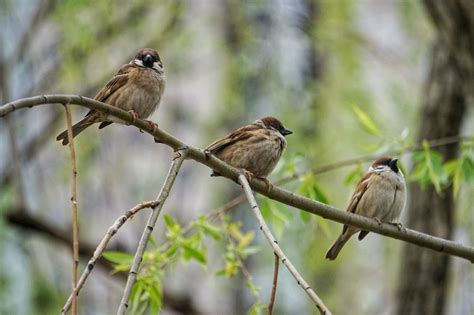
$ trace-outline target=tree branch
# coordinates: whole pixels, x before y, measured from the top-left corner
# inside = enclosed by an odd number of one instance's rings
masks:
[[[26,208],[14,208],[13,210],[7,211],[5,217],[9,224],[25,230],[49,237],[53,240],[58,242],[68,247],[72,241],[72,237],[68,231],[58,228],[36,217],[29,214],[31,211]],[[169,294],[169,292],[165,291],[163,293],[163,302],[164,306],[179,314],[200,314],[199,312],[193,304],[191,299],[187,296],[182,297]],[[86,259],[94,255],[94,246],[86,242],[82,241],[79,247],[79,252],[82,257]],[[99,259],[96,264],[101,267],[107,272],[113,271],[113,264],[108,261],[103,259]],[[123,244],[119,243],[108,250],[117,251],[126,251],[127,249]],[[123,272],[119,272],[115,274],[118,280],[126,281],[126,274]]]
[[[242,187],[246,195],[248,201],[260,226],[260,230],[262,231],[270,245],[273,249],[275,254],[276,254],[298,283],[308,295],[317,307],[321,314],[330,315],[331,313],[324,304],[314,291],[306,282],[283,252],[279,246],[277,241],[273,236],[264,219],[258,206],[246,177],[242,174],[239,174],[238,180]]]
[[[68,105],[64,104],[65,111],[66,115],[67,127],[67,136],[68,136],[71,166],[71,176],[72,180],[71,187],[71,211],[73,235],[73,240],[72,244],[73,252],[72,283],[72,290],[74,293],[77,289],[78,266],[79,262],[79,238],[78,219],[77,196],[77,177],[76,158],[73,138],[72,125],[72,121],[71,116]],[[77,302],[76,295],[72,295],[72,314],[75,315],[77,314]]]
[[[356,158],[352,158],[345,160],[343,160],[316,167],[312,171],[313,173],[318,174],[324,173],[341,167],[353,165],[359,163],[373,161],[381,156],[378,154],[368,154]],[[429,141],[428,142],[430,148],[435,148],[452,144],[457,143],[461,141],[468,140],[472,140],[474,136],[452,136],[438,139],[434,139]],[[400,149],[389,150],[384,154],[392,155],[396,155],[408,153],[424,149],[421,143],[413,145]]]
[[[132,288],[136,280],[138,272],[149,238],[164,204],[174,183],[183,161],[187,154],[187,149],[184,145],[182,148],[177,148],[175,156],[171,164],[168,174],[160,192],[156,200],[158,204],[154,207],[152,207],[153,211],[150,216],[141,237],[129,274],[122,298],[117,314],[125,314],[126,310],[127,310]]]
[[[126,212],[124,215],[120,216],[108,230],[99,244],[95,250],[80,278],[76,286],[71,293],[67,301],[63,307],[61,313],[64,314],[68,311],[72,304],[73,300],[79,293],[88,277],[91,273],[96,263],[101,256],[103,252],[106,248],[108,244],[111,239],[125,223],[129,218],[133,216],[141,210],[147,208],[153,208],[158,205],[158,201],[148,201],[146,202],[142,202]]]
[[[274,270],[272,288],[269,305],[268,306],[268,314],[271,315],[273,314],[273,308],[276,295],[277,286],[278,282],[279,266],[279,259],[278,254],[274,253],[275,258],[274,263]]]
[[[255,178],[250,183],[252,189],[270,198],[299,209],[340,223],[354,226],[364,230],[380,234],[451,255],[463,258],[474,263],[474,248],[423,233],[408,229],[399,230],[390,224],[378,224],[369,218],[346,212],[325,204],[306,198],[276,186],[268,193],[266,183]],[[203,150],[187,145],[173,136],[157,128],[154,132],[150,124],[143,120],[132,121],[132,117],[128,113],[110,105],[85,97],[73,95],[51,95],[47,96],[37,96],[18,100],[4,105],[0,107],[0,117],[5,116],[15,110],[46,104],[62,104],[66,103],[79,105],[107,113],[121,119],[159,139],[162,143],[176,150],[183,147],[188,147],[187,157],[207,166],[218,172],[223,176],[236,181],[241,172],[213,156],[206,155]]]

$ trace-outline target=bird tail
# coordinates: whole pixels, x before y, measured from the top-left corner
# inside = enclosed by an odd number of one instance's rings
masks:
[[[344,234],[341,234],[332,246],[328,251],[326,255],[326,258],[330,260],[335,260],[341,250],[345,244],[348,240],[348,238],[346,238],[345,239]]]
[[[90,117],[92,116],[88,116],[72,126],[72,130],[73,138],[90,126],[96,122]],[[62,144],[66,146],[69,142],[68,135],[68,130],[65,130],[56,137],[57,142],[62,140]]]

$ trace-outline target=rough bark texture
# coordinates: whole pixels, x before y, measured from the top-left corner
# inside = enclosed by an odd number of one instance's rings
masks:
[[[430,73],[427,79],[426,92],[424,97],[419,134],[419,140],[459,135],[468,104],[472,101],[474,70],[474,2],[469,0],[431,1],[425,0],[425,7],[437,31],[437,38],[433,48]],[[405,245],[398,289],[397,314],[444,314],[446,307],[450,260],[449,256],[410,245]],[[451,239],[455,225],[454,221],[455,203],[450,186],[443,190],[441,194],[437,194],[432,186],[423,189],[416,183],[412,183],[410,187],[411,202],[408,208],[408,227],[444,238]],[[446,161],[458,157],[458,144],[451,144],[438,149]]]

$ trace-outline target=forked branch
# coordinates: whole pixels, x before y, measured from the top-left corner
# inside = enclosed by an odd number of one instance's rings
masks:
[[[247,199],[260,226],[260,230],[262,231],[268,242],[273,249],[275,253],[291,274],[307,294],[317,307],[321,314],[330,315],[331,313],[314,291],[307,283],[284,253],[278,244],[278,243],[272,234],[262,215],[249,184],[245,175],[241,174],[238,178],[239,183],[241,184],[245,192]]]
[[[71,176],[72,180],[71,187],[71,198],[72,218],[73,240],[73,257],[72,280],[72,292],[76,291],[77,287],[77,282],[79,259],[79,236],[78,219],[77,196],[77,177],[76,160],[74,144],[73,140],[72,123],[71,115],[69,109],[69,104],[64,105],[66,115],[67,127],[67,134],[69,142],[70,157],[71,165]],[[76,295],[73,295],[72,300],[72,314],[75,315],[77,314],[77,302]]]
[[[117,314],[125,314],[126,310],[127,310],[132,288],[136,280],[140,265],[149,239],[164,204],[175,181],[182,163],[186,156],[188,151],[187,147],[183,147],[176,150],[176,155],[171,164],[167,177],[156,200],[157,202],[157,206],[152,208],[153,210],[150,216],[140,239],[127,280]]]
[[[95,250],[80,278],[75,289],[71,293],[67,301],[62,309],[61,314],[65,314],[71,306],[73,299],[77,296],[84,285],[88,277],[91,273],[97,261],[102,255],[107,246],[111,239],[125,223],[127,220],[136,214],[141,210],[147,208],[153,208],[158,205],[158,201],[153,201],[143,202],[137,205],[128,211],[117,219],[112,226],[110,226],[107,232],[104,236]]]

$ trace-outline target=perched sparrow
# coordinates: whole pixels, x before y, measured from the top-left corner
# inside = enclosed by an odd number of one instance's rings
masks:
[[[293,132],[285,128],[279,120],[273,117],[266,117],[256,121],[253,123],[238,129],[229,135],[215,142],[208,146],[206,151],[213,154],[218,158],[224,161],[234,167],[242,169],[249,175],[258,177],[265,180],[268,183],[265,178],[275,167],[287,145],[285,137]],[[221,176],[216,171],[210,176]]]
[[[396,225],[400,229],[399,217],[405,205],[406,199],[406,186],[404,176],[397,166],[398,159],[387,157],[381,157],[373,163],[366,174],[358,183],[347,210],[349,212],[373,218],[379,223],[385,222]],[[352,235],[360,231],[358,238],[360,241],[370,232],[361,230],[355,227],[344,225],[342,233],[327,253],[326,258],[330,260],[334,260],[344,245]]]
[[[139,50],[132,61],[128,64],[123,65],[117,73],[95,96],[95,100],[103,102],[129,112],[136,118],[144,119],[149,117],[158,107],[165,88],[165,78],[163,65],[159,55],[154,49],[148,48],[144,48]],[[73,125],[72,129],[74,137],[91,125],[100,121],[99,130],[115,122],[124,124],[123,121],[98,111],[90,110],[84,119]],[[56,140],[62,140],[63,145],[68,144],[67,130],[57,136]],[[150,122],[155,127],[157,125]]]

